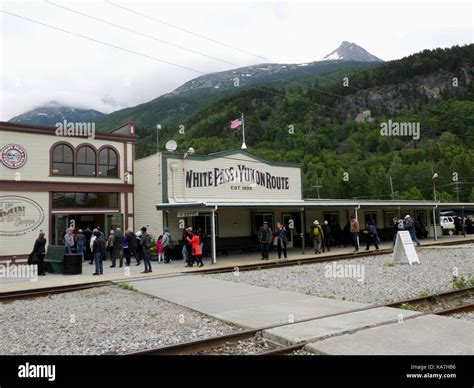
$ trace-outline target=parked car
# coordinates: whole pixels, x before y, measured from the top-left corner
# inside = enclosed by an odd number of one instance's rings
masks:
[[[442,229],[455,229],[454,218],[451,216],[441,216],[440,219],[440,225]]]

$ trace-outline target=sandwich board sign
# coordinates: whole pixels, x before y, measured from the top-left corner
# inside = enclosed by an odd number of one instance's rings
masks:
[[[409,231],[399,231],[397,234],[395,245],[394,247],[392,259],[394,263],[404,263],[406,259],[411,266],[414,263],[420,264],[420,262],[412,240]]]

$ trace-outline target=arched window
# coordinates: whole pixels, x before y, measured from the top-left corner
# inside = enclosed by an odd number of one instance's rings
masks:
[[[57,144],[53,149],[51,154],[52,160],[52,166],[51,175],[70,176],[74,176],[74,156],[73,149],[69,146],[65,144]]]
[[[81,146],[77,151],[76,156],[77,160],[76,169],[76,176],[83,176],[96,177],[96,151],[92,147],[88,146]]]
[[[118,167],[117,154],[112,148],[106,147],[101,150],[99,154],[99,177],[118,177]]]

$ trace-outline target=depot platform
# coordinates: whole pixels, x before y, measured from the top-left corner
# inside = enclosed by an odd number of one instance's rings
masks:
[[[258,252],[246,253],[218,256],[217,263],[211,264],[211,258],[204,258],[204,267],[186,268],[182,260],[174,261],[168,264],[152,262],[153,273],[142,274],[143,264],[137,267],[134,259],[129,267],[117,268],[110,268],[111,260],[104,261],[104,276],[91,276],[96,268],[87,262],[83,262],[82,274],[78,275],[47,274],[46,276],[40,276],[35,279],[20,277],[0,277],[0,293],[62,286],[69,285],[79,285],[89,283],[108,281],[120,281],[125,282],[144,278],[163,277],[179,274],[196,273],[202,272],[210,268],[217,270],[227,268],[234,268],[244,265],[259,264],[263,263]],[[438,241],[426,240],[420,248],[438,246],[445,243],[461,243],[474,242],[474,236],[468,235],[467,237],[459,236],[448,236],[440,237]],[[315,256],[311,249],[307,249],[305,254],[302,254],[301,249],[293,248],[288,251],[288,261],[298,262]],[[333,248],[328,252],[317,255],[318,258],[350,254],[353,250],[352,246],[344,248]],[[391,250],[392,246],[390,242],[383,242],[380,246],[381,250]],[[269,261],[278,261],[276,252],[271,252]],[[363,257],[364,252],[363,247],[355,257]],[[445,248],[455,248],[449,245]]]

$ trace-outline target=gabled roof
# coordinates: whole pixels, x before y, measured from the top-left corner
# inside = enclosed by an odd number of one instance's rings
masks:
[[[236,155],[244,155],[252,158],[260,162],[270,165],[275,166],[292,167],[301,168],[301,163],[296,163],[280,161],[274,161],[266,159],[257,155],[246,150],[238,149],[234,149],[232,150],[221,151],[205,155],[188,155],[186,159],[195,160],[199,160],[203,161],[215,159],[217,158],[228,157]],[[168,157],[173,158],[182,158],[183,153],[178,153],[166,151],[163,151],[162,154]]]

